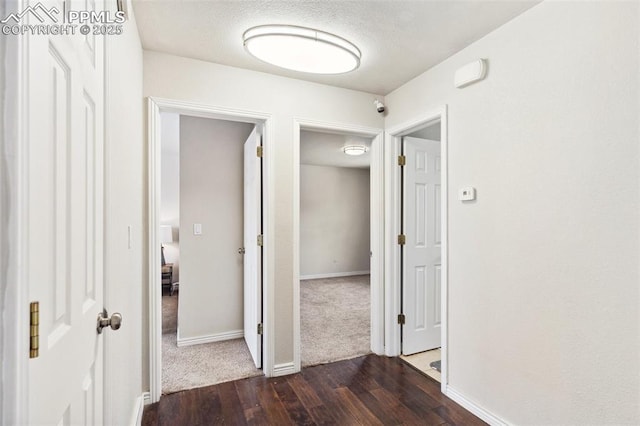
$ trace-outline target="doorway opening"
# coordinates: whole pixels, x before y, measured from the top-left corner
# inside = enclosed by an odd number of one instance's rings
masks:
[[[300,134],[300,292],[301,340],[301,366],[304,367],[346,359],[370,353],[370,310],[370,152],[371,138],[304,130]],[[360,155],[347,154],[350,149]]]
[[[266,154],[270,131],[269,118],[229,111],[216,107],[187,105],[172,101],[150,99],[149,178],[149,232],[150,374],[152,403],[160,399],[159,395],[262,374],[271,375],[273,361],[270,328],[271,265],[269,231],[272,226],[269,198],[272,183]]]
[[[401,348],[402,358],[437,381],[441,381],[441,329],[442,239],[441,132],[440,120],[421,129],[415,131],[401,138],[401,149],[405,164],[402,169],[402,214],[401,226],[404,239],[401,250],[402,257],[401,302],[403,316]]]
[[[311,123],[296,121],[294,148],[294,197],[294,258],[294,360],[295,368],[351,358],[372,352],[383,353],[383,311],[381,283],[383,267],[382,224],[382,132],[377,129],[367,129],[342,125]],[[348,147],[355,151],[365,151],[361,156],[350,156]]]
[[[261,346],[244,331],[244,293],[252,292],[261,300],[261,278],[255,274],[256,263],[262,260],[257,255],[256,235],[261,233],[262,212],[255,202],[261,191],[259,177],[251,170],[257,187],[253,188],[245,177],[248,173],[244,164],[244,151],[248,150],[254,163],[258,160],[255,139],[260,137],[260,125],[165,113],[161,115],[162,139],[160,227],[162,278],[162,392],[166,394],[261,374]],[[245,249],[244,207],[251,211],[253,243]],[[245,265],[255,277],[245,283]],[[249,189],[257,193],[251,196],[253,202],[247,202]],[[254,318],[252,330],[262,319]],[[255,312],[254,317],[261,317],[261,312]]]
[[[397,355],[440,382],[446,393],[447,361],[447,332],[448,232],[447,215],[448,207],[446,107],[442,107],[423,118],[389,129],[388,136],[390,142],[388,156],[392,172],[387,181],[390,195],[388,205],[388,236],[393,242],[388,248],[389,252],[388,275],[389,285],[387,318],[390,326],[386,330],[389,337],[388,355]]]

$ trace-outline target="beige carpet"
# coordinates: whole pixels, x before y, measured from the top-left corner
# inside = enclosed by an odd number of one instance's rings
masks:
[[[310,280],[301,281],[300,287],[301,299],[301,361],[303,367],[357,357],[370,353],[370,275]]]
[[[358,357],[370,353],[370,285],[369,275],[301,281],[301,359],[303,367]],[[190,389],[263,374],[261,370],[256,369],[244,340],[240,339],[178,348],[176,342],[178,295],[162,297],[163,324],[162,349],[162,390],[164,394]]]
[[[246,344],[243,339],[237,339],[219,342],[182,347],[177,347],[176,341],[177,319],[177,306],[178,296],[164,296],[162,301],[163,307],[162,365],[162,392],[166,394],[188,389],[196,388],[248,377],[262,375],[262,371],[255,368],[254,364]]]

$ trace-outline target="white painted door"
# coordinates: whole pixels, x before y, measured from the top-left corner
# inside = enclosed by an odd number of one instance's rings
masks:
[[[262,144],[259,126],[257,124],[244,145],[244,248],[245,252],[244,259],[244,337],[257,369],[262,367],[262,335],[258,331],[258,327],[262,322],[262,247],[259,242],[262,238],[262,159],[258,155],[258,150]]]
[[[404,177],[403,194],[404,202],[403,215],[404,233],[407,239],[403,249],[403,309],[405,316],[405,323],[402,329],[402,353],[407,355],[440,347],[441,337],[441,226],[441,173],[440,142],[408,137],[403,138],[406,164],[403,168]]]
[[[103,308],[103,169],[104,97],[103,38],[79,33],[72,35],[28,36],[28,64],[25,70],[28,88],[26,111],[28,139],[27,170],[28,182],[27,208],[28,236],[25,246],[27,263],[26,270],[30,301],[39,301],[39,355],[28,361],[28,401],[29,425],[103,424],[103,336],[96,333],[97,315]],[[62,22],[63,1],[32,2],[40,12],[45,8]],[[67,2],[66,9],[81,10],[99,7],[97,1]],[[28,14],[31,24],[41,24],[32,14]]]

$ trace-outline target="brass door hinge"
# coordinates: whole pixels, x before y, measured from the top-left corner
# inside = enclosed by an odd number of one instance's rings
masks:
[[[398,244],[401,245],[405,245],[406,241],[406,236],[404,234],[400,234],[399,236],[398,234]]]
[[[258,335],[262,335],[263,333],[263,324],[261,323],[260,322],[257,326],[257,333]]]
[[[398,156],[398,165],[401,166],[405,166],[406,164],[406,156],[402,155]]]
[[[263,156],[263,148],[262,146],[258,146],[257,149],[257,157],[258,157],[262,158]]]
[[[263,235],[261,234],[260,233],[257,237],[257,245],[259,246],[263,246]]]
[[[405,321],[406,319],[404,314],[399,314],[398,317],[398,324],[403,325],[405,324]]]
[[[39,302],[31,302],[30,305],[30,358],[37,358],[39,355]]]

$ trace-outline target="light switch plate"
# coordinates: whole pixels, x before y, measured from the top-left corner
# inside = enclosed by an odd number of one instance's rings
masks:
[[[459,189],[459,192],[458,197],[460,201],[471,201],[476,199],[476,189],[473,187],[464,187]]]
[[[202,235],[202,224],[197,223],[193,225],[193,231],[194,235]]]

